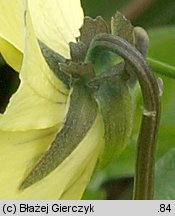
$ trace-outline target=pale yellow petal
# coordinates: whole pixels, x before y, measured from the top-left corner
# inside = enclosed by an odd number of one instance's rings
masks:
[[[102,120],[100,116],[98,116],[93,126],[83,140],[67,159],[54,171],[42,180],[38,182],[32,186],[28,188],[23,191],[19,191],[18,188],[24,177],[36,161],[39,155],[46,147],[51,141],[54,137],[56,132],[56,128],[52,128],[48,130],[40,130],[28,132],[21,132],[17,133],[9,132],[0,132],[1,139],[0,148],[1,149],[0,154],[0,170],[1,174],[0,183],[0,199],[59,199],[64,192],[68,190],[72,184],[72,183],[77,182],[81,175],[85,170],[91,158],[96,155],[99,150],[101,146],[102,137],[104,132]],[[83,181],[81,181],[81,185],[79,189],[83,191],[85,186],[83,187]],[[80,191],[77,196],[78,198],[82,192]],[[92,173],[88,171],[89,175]],[[86,186],[87,181],[84,182]],[[93,169],[93,164],[91,169]]]
[[[62,98],[61,97],[59,101],[55,102],[50,101],[40,96],[34,92],[26,82],[20,84],[20,86],[18,90],[12,97],[6,110],[4,114],[0,116],[0,129],[6,131],[10,130],[11,131],[23,131],[35,129],[41,129],[51,127],[59,123],[60,127],[64,120],[66,113],[66,105],[67,97]]]
[[[47,147],[49,143],[51,143],[55,134],[57,130],[57,127],[43,130],[33,130],[25,132],[6,132],[0,131],[0,135],[1,139],[0,144],[0,171],[1,175],[0,182],[0,199],[4,199],[8,198],[9,199],[15,196],[20,179],[22,179],[23,175],[27,170],[31,163],[33,163]]]
[[[24,38],[23,19],[23,1],[21,0],[0,0],[0,37],[1,37],[8,42],[13,45],[17,49],[22,52],[23,51],[24,43]]]
[[[0,36],[0,52],[7,63],[8,64],[15,70],[19,72],[21,68],[22,64],[23,55],[21,51],[20,51],[11,44],[2,38]]]
[[[97,146],[97,149],[95,149],[92,156],[86,166],[84,171],[80,175],[80,176],[76,182],[72,182],[74,183],[64,192],[60,198],[60,199],[65,200],[77,200],[81,199],[82,196],[89,182],[95,167],[99,154],[99,147],[101,147],[102,146]],[[103,142],[103,140],[101,140],[100,144],[104,143]]]
[[[23,80],[27,81],[27,82],[36,93],[37,94],[47,99],[55,102],[59,102],[61,98],[65,98],[65,95],[69,94],[68,93],[68,91],[64,84],[56,77],[50,69],[45,60],[41,52],[31,21],[30,15],[28,11],[27,10],[26,17],[26,42],[24,56],[24,60],[22,70],[20,75]]]
[[[32,17],[32,21],[38,38],[49,47],[65,57],[68,58],[70,57],[69,48],[68,43],[71,41],[75,41],[75,37],[79,37],[79,30],[78,30],[81,26],[83,22],[83,12],[80,4],[80,0],[44,0],[46,1],[40,0],[28,0],[29,9],[31,13]]]
[[[65,116],[66,108],[66,103],[68,99],[68,91],[62,82],[58,80],[48,66],[43,57],[33,30],[31,21],[29,13],[27,13],[26,18],[27,33],[26,38],[26,44],[23,63],[22,70],[20,74],[21,83],[19,88],[15,94],[12,97],[4,114],[0,116],[0,126],[1,130],[22,131],[34,129],[41,129],[51,127],[56,124],[63,122]]]

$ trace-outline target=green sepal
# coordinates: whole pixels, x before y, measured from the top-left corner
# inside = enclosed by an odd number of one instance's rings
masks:
[[[126,40],[130,43],[133,44],[134,42],[134,32],[133,34],[134,28],[131,23],[127,18],[126,20],[126,17],[118,11],[117,11],[115,15],[114,16],[113,18],[112,16],[111,23],[111,32],[112,34],[120,37]]]
[[[85,17],[84,19],[84,23],[80,30],[80,36],[78,39],[78,41],[84,44],[86,49],[85,54],[85,55],[82,54],[81,56],[83,57],[85,62],[86,62],[86,56],[91,42],[95,36],[101,33],[110,33],[110,31],[106,22],[101,16],[99,16],[94,19],[90,17]],[[104,53],[99,53],[91,62],[94,66],[94,70],[96,74],[100,74],[101,70],[105,71],[104,70],[109,67],[112,66],[111,61],[111,57],[109,53],[103,52]]]
[[[112,34],[120,37],[124,39],[133,45],[134,45],[135,42],[134,27],[131,23],[123,14],[118,11],[117,11],[113,17],[112,16],[111,23],[111,32]],[[125,74],[127,73],[130,77],[130,79],[128,81],[129,84],[132,89],[135,86],[136,82],[136,77],[134,71],[133,73],[133,68],[129,65],[125,59]],[[121,57],[119,57],[118,58],[121,62]]]
[[[100,16],[99,16],[94,19],[90,17],[85,17],[84,19],[84,23],[81,29],[80,30],[80,35],[79,40],[84,43],[88,48],[89,46],[91,41],[97,34],[102,33],[109,33],[108,25],[107,24],[104,19]]]
[[[74,82],[75,79],[75,81],[79,80],[82,80],[82,82],[85,81],[83,82],[88,82],[88,80],[92,79],[95,75],[94,68],[93,70],[93,65],[89,63],[85,64],[87,63],[77,63],[70,61],[69,63],[65,64],[60,64],[60,67],[61,71],[62,71],[68,74],[71,74],[72,78],[72,81],[71,86]]]
[[[134,34],[135,42],[135,46],[140,53],[141,53],[146,59],[148,50],[149,44],[149,38],[147,32],[141,27],[134,27]]]
[[[37,182],[45,177],[59,166],[65,159],[65,158],[69,156],[80,143],[86,135],[89,130],[93,124],[96,118],[98,110],[98,106],[94,98],[91,93],[80,80],[74,84],[74,85],[70,99],[70,104],[65,123],[60,131],[59,131],[54,140],[51,144],[50,148],[46,151],[38,162],[29,174],[24,180],[19,189],[24,189]]]
[[[76,42],[78,43],[70,42],[69,45],[70,49],[71,61],[72,61],[76,63],[84,62],[85,56],[86,56],[87,48],[86,44],[81,41]]]
[[[126,146],[127,142],[128,142],[132,127],[133,107],[133,99],[129,88],[126,82],[120,74],[117,77],[105,80],[101,84],[98,92],[96,97],[99,104],[99,107],[103,118],[105,131],[105,136],[104,134],[105,141],[105,145],[103,153],[101,157],[100,163],[100,167],[104,167],[110,162],[115,161],[122,152]]]
[[[99,77],[100,83],[98,91],[96,95],[100,110],[103,118],[105,131],[105,144],[104,151],[101,157],[100,163],[100,167],[104,167],[110,162],[116,160],[125,148],[127,143],[128,142],[132,127],[132,121],[134,109],[133,99],[134,89],[136,82],[135,74],[132,67],[125,61],[119,56],[106,50],[102,52],[101,50],[94,55],[96,56],[88,56],[88,61],[92,62],[96,71],[97,77],[93,80],[97,82]],[[129,43],[134,44],[134,28],[129,20],[126,19],[120,12],[116,12],[115,16],[111,19],[111,33],[124,39],[128,41]],[[118,75],[114,77],[110,71],[116,68],[117,73],[114,71]],[[90,84],[93,84],[92,80]],[[101,78],[105,77],[105,79]]]
[[[71,75],[69,74],[67,74],[60,70],[59,65],[61,63],[65,63],[66,61],[66,59],[58,53],[53,50],[50,48],[45,44],[42,41],[38,40],[42,54],[49,67],[58,79],[61,81],[69,88],[72,80],[71,79]]]

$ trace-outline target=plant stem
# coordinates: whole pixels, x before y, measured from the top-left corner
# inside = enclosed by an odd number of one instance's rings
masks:
[[[170,78],[175,79],[175,67],[172,66],[163,62],[150,58],[147,58],[148,63],[149,63],[153,70],[154,71],[159,74],[164,75]]]
[[[144,107],[141,127],[140,132],[138,139],[138,148],[136,164],[136,170],[134,190],[133,199],[145,200],[149,199],[153,199],[154,185],[154,172],[156,139],[158,131],[160,118],[160,107],[159,90],[158,85],[156,79],[151,71],[144,58],[139,51],[125,40],[119,37],[113,35],[105,34],[101,34],[96,36],[92,42],[87,55],[86,61],[92,61],[99,52],[100,51],[108,50],[117,54],[124,58],[134,69],[134,71],[140,84],[143,97]]]

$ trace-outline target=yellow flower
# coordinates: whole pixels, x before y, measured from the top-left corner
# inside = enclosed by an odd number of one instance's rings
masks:
[[[41,52],[37,39],[41,40],[49,47],[66,58],[69,58],[69,41],[75,42],[75,38],[79,36],[79,29],[83,22],[83,14],[79,0],[36,0],[28,0],[27,13],[23,11],[26,7],[25,1],[19,0],[0,0],[0,51],[7,63],[11,65],[15,70],[20,71],[20,85],[17,91],[12,97],[4,114],[0,116],[0,199],[80,199],[93,171],[100,152],[102,147],[103,123],[99,113],[92,127],[88,132],[86,136],[77,147],[56,169],[43,179],[28,188],[24,190],[19,190],[19,186],[38,159],[46,150],[54,139],[64,121],[69,103],[69,92],[65,86],[53,73],[47,64]]]
[[[21,67],[22,61],[22,55],[24,48],[24,34],[22,26],[23,24],[23,16],[22,1],[16,0],[12,1],[8,0],[7,1],[3,0],[0,3],[0,51],[4,58],[8,63],[10,65],[17,71],[19,71]]]

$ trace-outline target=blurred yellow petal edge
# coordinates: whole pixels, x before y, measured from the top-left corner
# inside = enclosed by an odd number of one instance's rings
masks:
[[[16,48],[11,44],[7,42],[7,41],[0,37],[0,52],[2,55],[7,64],[9,64],[15,71],[20,72],[22,64],[23,57],[23,53]]]
[[[24,26],[23,18],[24,10],[23,5],[23,1],[21,0],[12,0],[14,1],[8,0],[1,0],[0,3],[0,37],[2,38],[13,46],[18,50],[22,52],[23,52],[24,40],[24,33],[23,24]]]

